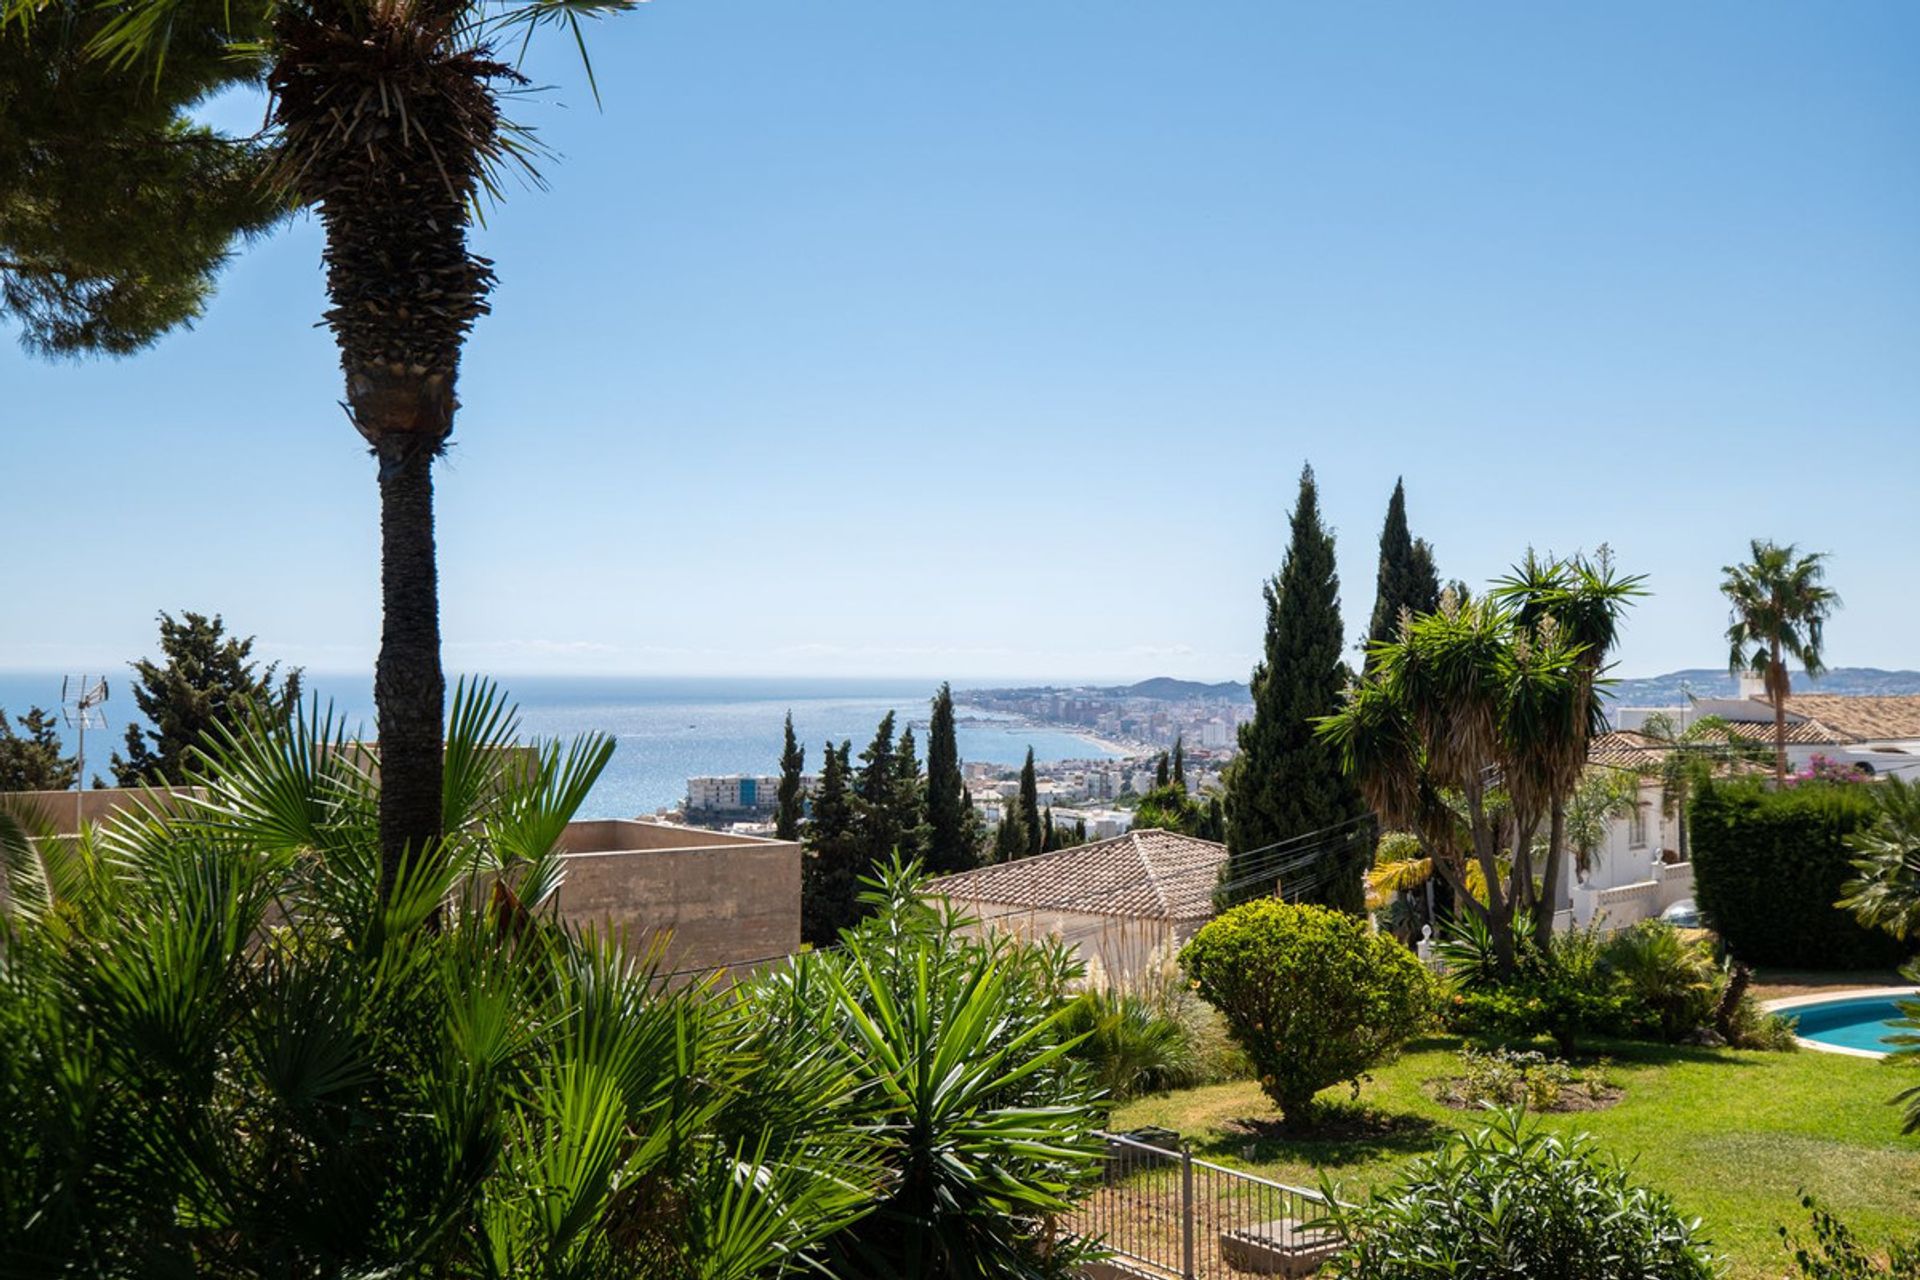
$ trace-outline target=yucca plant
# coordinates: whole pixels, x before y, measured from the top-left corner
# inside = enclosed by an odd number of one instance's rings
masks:
[[[842,1280],[878,1280],[909,1276],[930,1280],[996,1280],[1068,1275],[1085,1255],[1083,1246],[1055,1242],[1050,1224],[1092,1186],[1101,1158],[1094,1093],[1083,1067],[1069,1055],[1077,1041],[1065,1031],[1065,989],[1078,967],[1058,944],[1027,945],[1000,935],[975,937],[963,914],[922,901],[922,876],[897,864],[884,869],[864,899],[873,911],[832,950],[809,953],[758,983],[746,995],[776,1057],[789,1062],[805,1043],[831,1045],[854,1078],[836,1119],[879,1140],[885,1192],[872,1211],[825,1242],[826,1270]]]
[[[604,737],[514,754],[515,717],[489,686],[457,690],[443,796],[445,835],[406,859],[383,889],[374,773],[325,714],[254,726],[203,746],[195,773],[202,797],[129,815],[70,851],[96,869],[75,877],[59,857],[9,858],[10,909],[0,934],[0,1109],[0,1273],[230,1276],[685,1277],[739,1280],[786,1270],[871,1204],[882,1185],[874,1137],[834,1121],[848,1089],[845,1064],[766,1077],[756,1043],[727,1005],[699,987],[665,991],[645,957],[558,921],[552,907],[558,835],[613,749]]]

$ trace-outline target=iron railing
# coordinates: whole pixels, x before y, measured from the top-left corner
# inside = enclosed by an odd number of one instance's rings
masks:
[[[1103,1134],[1109,1152],[1106,1179],[1063,1227],[1099,1245],[1110,1257],[1110,1274],[1132,1274],[1157,1280],[1238,1280],[1249,1275],[1306,1277],[1337,1250],[1337,1237],[1328,1229],[1312,1225],[1325,1216],[1327,1203],[1320,1194],[1197,1158],[1185,1143],[1163,1145],[1135,1135]]]

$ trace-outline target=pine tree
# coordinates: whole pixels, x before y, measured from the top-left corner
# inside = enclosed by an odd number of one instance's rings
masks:
[[[802,940],[818,947],[832,944],[840,931],[857,920],[859,879],[863,871],[862,849],[855,826],[853,799],[849,789],[850,742],[844,742],[836,749],[828,742],[810,819],[804,830],[802,894]]]
[[[1019,787],[1020,813],[1025,840],[1023,855],[1031,855],[1042,851],[1043,835],[1033,749],[1029,746],[1020,776]]]
[[[794,840],[799,838],[805,800],[802,791],[805,762],[805,749],[798,741],[794,729],[790,709],[785,718],[783,751],[781,758],[781,778],[777,794],[776,835],[781,840]]]
[[[1171,781],[1184,789],[1186,785],[1184,745],[1183,734],[1176,737],[1171,759]]]
[[[165,58],[127,60],[105,55],[97,43],[109,28],[128,20],[127,10],[68,0],[29,5],[31,21],[0,21],[0,227],[0,319],[17,322],[24,346],[40,355],[129,354],[201,315],[219,270],[241,241],[287,216],[292,207],[266,178],[273,152],[255,139],[231,137],[194,121],[195,106],[232,85],[259,82],[259,61],[236,53],[236,42],[263,35],[264,6],[233,5],[227,0],[184,0],[165,15]]]
[[[22,732],[15,732],[4,708],[0,708],[0,792],[59,791],[72,787],[77,779],[79,763],[75,757],[65,754],[54,714],[34,705],[26,714],[14,717]]]
[[[978,834],[969,820],[971,806],[958,754],[955,718],[950,686],[944,682],[933,699],[927,752],[925,861],[931,875],[944,875],[971,869],[979,860]]]
[[[1367,666],[1371,666],[1371,645],[1396,641],[1403,612],[1418,615],[1431,613],[1438,607],[1441,591],[1431,546],[1423,539],[1413,539],[1408,526],[1403,482],[1397,479],[1380,536],[1376,596],[1369,628]]]
[[[1263,658],[1252,675],[1253,718],[1239,727],[1239,752],[1227,773],[1229,861],[1225,879],[1242,883],[1226,896],[1238,902],[1272,890],[1254,875],[1260,851],[1276,843],[1326,829],[1359,816],[1364,810],[1357,792],[1315,730],[1316,719],[1337,712],[1350,674],[1341,659],[1344,639],[1340,618],[1333,535],[1322,524],[1312,469],[1302,471],[1297,502],[1291,517],[1291,542],[1279,574],[1266,586],[1267,622]],[[1313,898],[1358,913],[1364,901],[1358,868],[1334,878]]]
[[[909,725],[901,734],[894,754],[891,798],[891,818],[896,834],[896,845],[888,853],[897,852],[902,861],[921,859],[926,837],[925,788],[921,775],[914,732]]]
[[[133,690],[134,702],[153,728],[143,733],[137,724],[128,724],[126,736],[127,757],[114,754],[110,764],[120,787],[180,782],[188,752],[208,733],[221,728],[238,732],[252,715],[285,716],[300,697],[300,670],[294,668],[276,688],[277,663],[259,669],[251,656],[254,639],[227,636],[222,618],[184,611],[178,621],[164,611],[158,616],[163,663],[145,659],[130,664],[139,679]]]

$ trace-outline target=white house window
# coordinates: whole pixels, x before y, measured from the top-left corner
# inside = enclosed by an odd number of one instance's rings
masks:
[[[1647,843],[1648,821],[1648,805],[1640,804],[1633,809],[1629,822],[1629,843],[1631,848],[1644,848]]]

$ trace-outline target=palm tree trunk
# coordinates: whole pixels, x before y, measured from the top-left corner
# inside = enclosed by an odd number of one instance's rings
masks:
[[[1558,909],[1558,881],[1564,861],[1564,848],[1566,837],[1565,798],[1556,795],[1551,802],[1549,822],[1549,844],[1543,871],[1543,885],[1540,901],[1535,904],[1533,935],[1535,944],[1544,951],[1551,943],[1554,922]]]
[[[375,681],[381,776],[378,804],[382,898],[389,896],[403,860],[438,840],[441,833],[443,760],[444,677],[441,664],[433,510],[432,447],[423,438],[402,436],[381,441],[375,450],[380,462],[383,627]]]
[[[1775,638],[1770,645],[1770,661],[1767,684],[1774,711],[1775,743],[1775,775],[1776,789],[1784,789],[1786,777],[1786,716],[1787,678],[1781,664],[1782,658],[1779,641]]]

